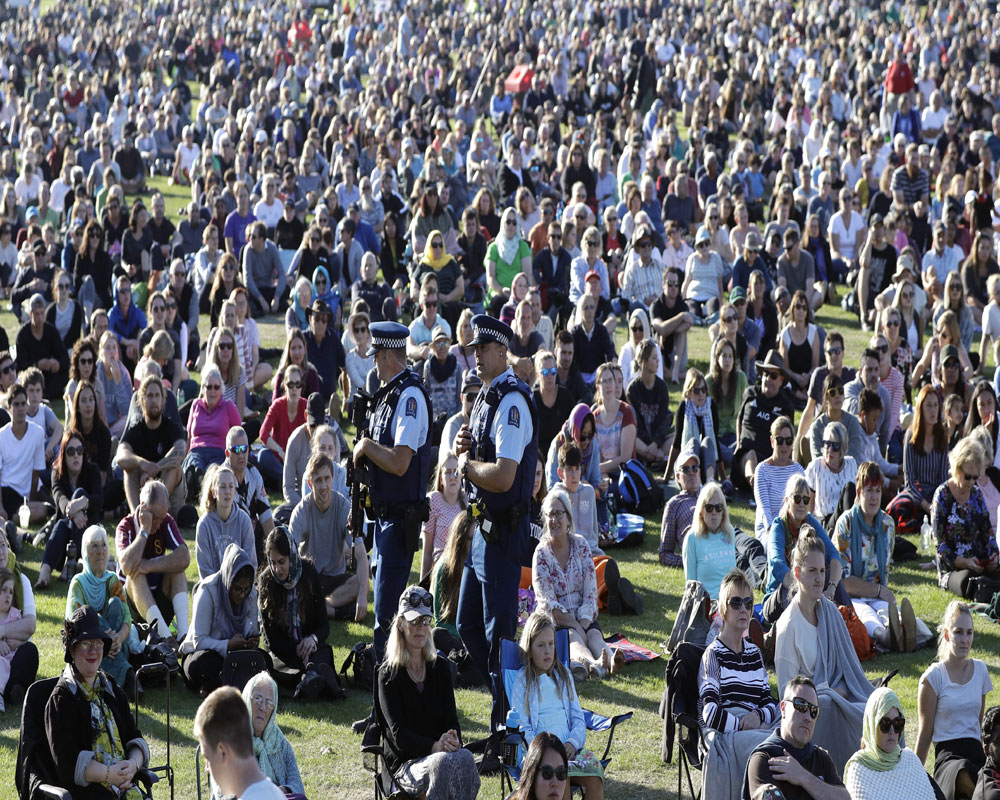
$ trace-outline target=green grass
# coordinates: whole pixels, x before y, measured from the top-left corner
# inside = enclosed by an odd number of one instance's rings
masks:
[[[607,797],[664,798],[676,795],[676,765],[664,765],[659,758],[662,724],[656,712],[663,687],[664,657],[647,664],[629,665],[622,677],[581,685],[582,704],[604,714],[629,709],[636,714],[617,734],[607,777]],[[352,798],[372,796],[371,775],[362,769],[358,741],[348,725],[368,711],[369,699],[360,691],[350,690],[346,703],[296,704],[283,692],[278,709],[279,723],[295,748],[308,795],[314,798]],[[616,553],[623,575],[633,581],[644,598],[646,610],[642,617],[602,618],[605,633],[621,632],[634,642],[657,651],[669,635],[684,583],[680,570],[660,567],[657,557],[659,518],[647,520],[645,546]],[[177,798],[195,797],[193,719],[199,700],[177,680],[172,687],[172,762],[176,772]],[[41,653],[40,676],[56,675],[63,665],[58,635],[65,602],[64,585],[54,581],[52,588],[38,594],[39,626],[34,639]],[[911,600],[916,612],[934,627],[951,597],[937,587],[932,573],[922,572],[911,563],[893,569],[892,587]],[[910,655],[883,656],[864,665],[870,678],[897,667],[901,672],[892,684],[902,700],[905,715],[915,721],[917,680],[934,655],[930,649]],[[154,764],[165,760],[165,690],[148,690],[140,725],[151,745]],[[467,740],[486,735],[490,703],[484,691],[461,690],[457,696],[463,732]],[[838,329],[845,334],[849,364],[855,362],[867,338],[841,309],[826,306],[817,317],[827,330]],[[1000,629],[979,618],[975,655],[986,660],[996,683],[1000,684]],[[19,717],[15,709],[0,716],[0,774],[13,775]],[[354,642],[371,639],[371,612],[365,625],[334,623],[330,639],[338,665]],[[690,347],[692,366],[707,368],[708,342],[706,329],[694,330]],[[264,346],[279,346],[283,339],[283,320],[270,317],[258,321]],[[41,551],[28,546],[19,559],[31,581],[36,578]],[[730,508],[735,522],[746,531],[753,528],[753,513],[743,501]],[[167,194],[171,214],[187,199],[183,192],[155,181]],[[482,797],[493,796],[499,791],[496,778],[484,780]],[[587,742],[594,749],[603,749],[605,737],[597,734]],[[3,311],[0,322],[14,332],[13,316]],[[187,575],[192,586],[197,573],[193,562]],[[194,530],[185,530],[186,539],[193,545]],[[202,320],[203,336],[207,331],[207,320]],[[625,328],[618,328],[620,342]],[[671,387],[676,398],[679,387]]]

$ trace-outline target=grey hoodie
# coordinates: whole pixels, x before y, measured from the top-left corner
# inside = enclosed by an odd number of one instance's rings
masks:
[[[229,597],[229,590],[235,577],[244,566],[253,566],[248,554],[236,544],[230,543],[225,549],[220,570],[198,584],[195,591],[192,623],[190,631],[182,646],[183,652],[195,652],[203,650],[214,650],[224,657],[228,651],[228,642],[235,635],[240,634],[246,637],[259,633],[257,593],[255,587],[234,612]]]
[[[199,579],[203,581],[220,570],[224,552],[229,544],[236,543],[248,556],[256,573],[258,565],[253,526],[248,514],[235,504],[228,519],[224,521],[214,510],[199,519],[196,529],[196,561]]]

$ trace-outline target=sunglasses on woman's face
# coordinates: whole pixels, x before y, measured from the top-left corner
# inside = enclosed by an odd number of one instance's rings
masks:
[[[553,366],[548,368],[542,368],[540,371],[542,376],[547,376],[545,377],[553,376],[557,374],[557,367]]]
[[[891,720],[885,717],[879,720],[878,725],[880,731],[884,734],[889,733],[890,729],[895,730],[896,734],[900,736],[903,732],[905,727],[905,717],[901,716]]]
[[[716,504],[710,503],[705,503],[704,508],[705,512],[710,513],[722,513],[724,509],[724,504],[720,503]]]
[[[751,595],[746,597],[730,597],[728,601],[728,606],[733,610],[738,611],[743,608],[748,610],[752,610],[754,605],[754,599]]]
[[[552,780],[553,777],[560,781],[565,781],[568,773],[566,766],[553,767],[546,764],[539,767],[539,773],[544,780]]]
[[[302,385],[301,381],[289,381],[285,384],[288,389],[300,389]]]
[[[841,446],[839,442],[831,440],[824,440],[822,443],[823,448],[828,448],[834,452],[838,452],[841,450]]]
[[[780,436],[776,436],[774,439],[776,446],[791,446],[793,442],[793,437],[791,436],[784,437]]]
[[[811,495],[806,495],[794,494],[791,498],[793,502],[798,505],[808,505],[811,499]]]
[[[219,342],[217,346],[221,350],[233,350],[233,343],[229,342]]]
[[[369,328],[366,326],[354,326],[352,329],[354,334],[357,335],[368,332]]]
[[[79,456],[83,455],[84,451],[83,446],[79,446],[75,447],[71,446],[67,446],[65,450],[66,455],[70,457]]]
[[[828,398],[833,398],[837,396],[842,396],[845,394],[843,386],[838,386],[829,388],[826,393]]]
[[[692,394],[700,396],[707,394],[707,387],[703,385],[693,387]]]

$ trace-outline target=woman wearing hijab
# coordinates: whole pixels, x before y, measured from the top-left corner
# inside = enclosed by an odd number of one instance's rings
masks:
[[[313,697],[325,690],[336,700],[345,696],[338,683],[333,663],[333,651],[326,641],[329,634],[329,624],[325,600],[317,570],[310,559],[300,557],[287,528],[279,524],[268,535],[264,543],[265,565],[258,575],[260,617],[265,645],[273,659],[275,676],[283,685],[296,686],[295,699]]]
[[[65,618],[70,619],[74,611],[83,606],[89,606],[97,613],[103,630],[111,631],[111,645],[100,666],[101,670],[114,680],[117,685],[126,687],[130,665],[128,657],[138,646],[138,638],[130,636],[132,619],[122,583],[115,572],[107,569],[109,553],[107,534],[100,524],[92,524],[83,534],[81,547],[83,571],[74,576],[70,584],[66,602]],[[131,696],[127,688],[126,695]]]
[[[932,780],[912,750],[901,745],[902,738],[906,721],[897,695],[890,688],[882,687],[874,691],[869,697],[864,711],[861,748],[849,759],[845,767],[844,782],[852,800],[879,800],[888,796],[905,797],[909,800],[933,800],[935,796]]]
[[[532,275],[532,255],[530,246],[520,235],[518,231],[516,210],[508,208],[503,212],[500,230],[496,238],[490,243],[484,264],[487,278],[487,298],[490,303],[491,313],[498,317],[500,309],[510,295],[514,276],[521,271],[526,275]]]
[[[242,696],[249,712],[253,735],[254,755],[263,774],[284,792],[290,798],[304,798],[304,789],[293,748],[276,722],[278,694],[277,685],[267,672],[261,672],[251,678],[243,689]],[[213,798],[221,798],[217,788],[213,783]]]
[[[312,304],[314,297],[313,283],[307,278],[303,276],[296,281],[291,297],[292,301],[286,311],[285,324],[286,332],[295,329],[303,331],[308,330],[309,326],[306,311]]]
[[[254,587],[254,567],[248,554],[235,543],[230,543],[225,549],[220,570],[200,582],[195,592],[191,628],[181,647],[183,673],[187,683],[204,697],[220,686],[225,657],[231,651],[257,648],[259,642],[257,596]]]
[[[326,267],[318,266],[313,275],[313,303],[317,300],[322,300],[326,302],[334,313],[335,320],[340,307],[340,295],[331,283],[330,275]]]
[[[572,441],[580,447],[583,467],[581,479],[597,488],[601,481],[599,449],[595,446],[594,437],[596,430],[596,422],[592,411],[585,403],[578,403],[573,409],[568,419],[550,445],[546,460],[547,485],[550,487],[559,481],[557,470],[558,466],[558,452],[564,443]]]
[[[438,284],[439,311],[454,329],[461,307],[457,304],[464,299],[465,285],[461,268],[456,259],[446,251],[445,238],[441,231],[435,229],[427,236],[423,252],[418,263],[414,267],[410,283],[410,296],[415,303],[419,298],[419,291],[425,275],[431,272],[437,276]]]

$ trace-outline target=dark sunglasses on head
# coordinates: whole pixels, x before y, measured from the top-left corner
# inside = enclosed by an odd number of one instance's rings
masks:
[[[901,716],[891,720],[885,717],[879,720],[878,725],[879,729],[883,734],[887,734],[891,729],[895,731],[897,735],[901,735],[903,733],[905,726],[905,717]]]
[[[553,767],[550,765],[544,764],[539,767],[539,773],[544,780],[550,780],[554,777],[560,781],[566,780],[568,773],[567,767],[563,765],[557,767]]]
[[[796,697],[789,700],[793,706],[794,710],[800,713],[808,713],[811,718],[815,720],[818,716],[819,712],[819,706],[811,703],[801,698]]]
[[[754,600],[752,596],[745,597],[730,597],[728,601],[728,605],[732,610],[739,611],[742,607],[748,610],[752,610],[754,605]]]

